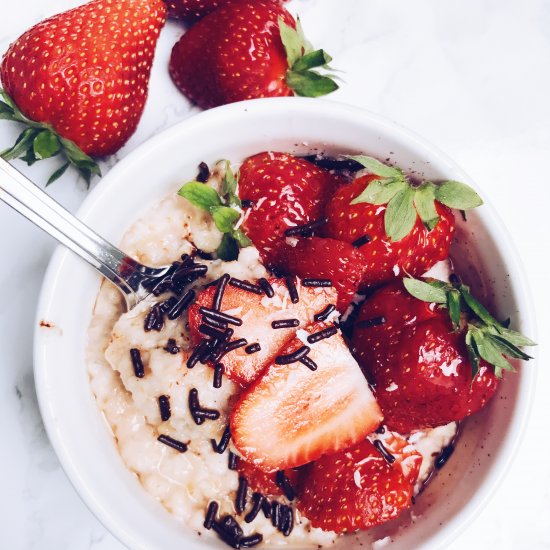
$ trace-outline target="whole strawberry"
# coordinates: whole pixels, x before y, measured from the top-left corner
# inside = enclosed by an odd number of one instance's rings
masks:
[[[375,385],[375,394],[383,411],[386,425],[392,430],[405,433],[418,429],[434,427],[465,418],[483,408],[496,391],[503,370],[515,370],[505,357],[530,359],[519,347],[535,345],[529,339],[499,323],[471,294],[468,287],[455,281],[455,286],[438,281],[422,281],[414,279],[394,282],[376,291],[363,305],[355,325],[352,343],[356,358]]]
[[[90,157],[100,157],[112,154],[119,150],[135,131],[142,114],[148,94],[148,84],[157,40],[166,18],[166,8],[162,0],[93,0],[85,5],[47,19],[30,29],[12,44],[4,56],[0,69],[5,102],[0,104],[2,118],[27,123],[29,127],[22,133],[16,146],[2,154],[5,159],[21,157],[29,163],[62,153],[70,164],[75,164],[87,178],[100,170]]]
[[[196,22],[217,9],[221,6],[233,1],[231,0],[165,0],[168,8],[168,13],[170,17],[181,19],[190,23]]]
[[[177,87],[192,101],[204,109],[228,103],[254,98],[297,95],[314,97],[327,94],[339,88],[330,77],[321,75],[313,69],[325,67],[332,59],[322,50],[312,51],[304,37],[299,26],[289,12],[274,0],[236,0],[225,4],[199,22],[186,33],[173,48],[170,64],[170,73]]]
[[[362,163],[371,174],[358,177],[352,184],[340,187],[328,203],[326,213],[328,220],[325,230],[326,236],[353,244],[363,254],[367,270],[363,282],[363,286],[373,286],[407,274],[416,276],[421,275],[439,261],[447,258],[455,229],[455,219],[451,207],[463,210],[477,207],[483,202],[471,188],[459,182],[449,181],[436,185],[430,182],[425,182],[418,186],[411,183],[400,169],[387,166],[370,157],[361,156],[354,158]]]

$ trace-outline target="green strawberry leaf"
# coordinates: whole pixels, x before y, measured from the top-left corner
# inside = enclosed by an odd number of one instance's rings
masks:
[[[451,208],[462,210],[468,210],[482,205],[483,201],[481,198],[472,188],[465,184],[457,181],[449,180],[451,181],[446,181],[437,186],[435,193],[435,198],[440,202]]]
[[[27,128],[21,132],[21,133],[16,140],[14,146],[0,153],[0,157],[7,161],[15,159],[26,154],[28,149],[32,148],[32,144],[39,131],[35,128]]]
[[[460,285],[459,289],[463,299],[466,304],[475,315],[482,321],[489,326],[494,325],[498,325],[498,322],[479,301],[472,296],[469,289],[466,285]]]
[[[281,39],[286,52],[288,65],[289,67],[293,67],[298,60],[304,53],[305,48],[304,46],[303,35],[296,29],[285,23],[282,17],[279,17],[278,21]]]
[[[239,254],[239,248],[238,244],[234,238],[228,233],[224,233],[222,240],[217,250],[217,254],[218,258],[224,261],[233,261],[237,259]]]
[[[460,329],[461,305],[461,295],[459,291],[454,289],[448,291],[447,296],[447,305],[449,312],[450,318],[453,325],[454,330],[457,331]]]
[[[434,199],[435,201],[435,194],[436,186],[430,182],[425,182],[416,189],[414,201],[416,209],[425,227],[430,231],[435,227],[439,220],[439,216],[436,209]]]
[[[252,242],[246,235],[242,230],[238,229],[233,231],[232,235],[238,244],[240,248],[245,248],[250,246],[253,244]]]
[[[378,176],[387,178],[404,179],[404,173],[399,169],[385,164],[372,157],[363,155],[359,155],[355,156],[350,156],[349,158],[363,165],[368,171],[370,173]]]
[[[413,297],[426,302],[443,304],[447,304],[447,290],[448,286],[439,281],[427,281],[411,278],[404,278],[403,283],[406,289]]]
[[[34,155],[37,160],[41,160],[52,157],[58,154],[61,149],[61,145],[57,136],[55,133],[47,130],[42,130],[36,137],[33,142],[33,149]]]
[[[67,162],[63,165],[52,174],[48,180],[46,184],[47,187],[57,180],[62,177],[70,165],[70,162]]]
[[[189,201],[195,206],[203,210],[210,212],[212,208],[222,206],[222,201],[216,190],[206,184],[194,181],[187,183],[180,188],[178,194]]]
[[[495,325],[494,327],[502,337],[515,346],[530,347],[537,346],[537,343],[536,343],[527,337],[516,331],[509,329],[503,325]]]
[[[514,372],[516,371],[509,361],[506,360],[501,351],[482,330],[475,328],[477,329],[472,329],[472,337],[480,357],[495,367],[495,375],[501,379],[503,370]]]
[[[506,356],[521,359],[526,361],[533,358],[501,336],[495,335],[486,330],[487,336],[496,347],[498,347],[502,354]]]
[[[413,204],[415,192],[412,188],[407,186],[396,194],[390,201],[387,206],[384,219],[385,227],[385,232],[392,242],[399,241],[410,233],[416,221],[417,214]]]
[[[351,205],[363,203],[367,203],[377,205],[381,205],[386,204],[393,199],[396,194],[407,187],[407,183],[402,178],[385,178],[381,179],[375,179],[368,184],[364,191],[351,201]]]
[[[240,199],[237,194],[238,180],[238,173],[237,175],[233,173],[230,162],[226,160],[226,171],[222,182],[221,189],[221,194],[228,204],[240,207],[242,206]]]
[[[296,62],[292,66],[292,71],[297,72],[307,71],[311,69],[321,67],[325,67],[332,61],[332,57],[323,50],[321,49],[306,54],[302,57],[298,58]]]
[[[472,384],[479,371],[479,365],[480,357],[476,346],[472,336],[472,331],[470,328],[465,335],[465,342],[467,351],[471,366],[472,374]]]
[[[232,232],[235,224],[239,219],[241,215],[238,211],[230,207],[224,206],[215,206],[209,209],[212,216],[216,226],[220,232],[224,233],[228,233]]]
[[[314,71],[307,71],[301,72],[289,71],[286,76],[287,85],[299,96],[306,97],[320,97],[328,94],[338,89],[339,87],[331,77],[321,75]]]

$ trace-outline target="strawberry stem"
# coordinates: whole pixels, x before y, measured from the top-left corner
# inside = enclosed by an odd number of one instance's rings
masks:
[[[34,121],[26,117],[19,109],[6,92],[0,89],[0,118],[25,125],[26,127],[18,137],[14,145],[0,153],[0,157],[7,161],[19,158],[30,166],[39,161],[57,156],[64,157],[66,162],[51,175],[46,185],[49,185],[58,179],[65,173],[69,166],[75,167],[89,186],[92,176],[101,176],[100,166],[90,157],[83,152],[74,142],[59,135],[50,125]]]

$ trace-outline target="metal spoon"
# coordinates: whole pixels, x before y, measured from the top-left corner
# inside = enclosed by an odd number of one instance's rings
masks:
[[[141,284],[145,282],[151,283],[156,279],[162,279],[172,266],[154,268],[143,265],[116,248],[71,214],[7,162],[0,158],[0,199],[82,258],[120,289],[125,299],[129,311],[149,294]]]

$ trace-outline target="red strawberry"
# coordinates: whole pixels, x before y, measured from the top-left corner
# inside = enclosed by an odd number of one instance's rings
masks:
[[[272,363],[260,378],[243,393],[233,411],[231,418],[232,436],[234,444],[244,458],[262,470],[268,472],[296,467],[317,459],[323,455],[337,452],[361,440],[378,426],[382,419],[380,410],[359,367],[351,355],[340,333],[312,344],[305,338],[328,327],[324,324],[316,323],[299,332],[297,337],[279,352],[278,356],[287,356],[306,346],[312,347],[307,356],[318,368],[313,371],[300,361],[287,364]]]
[[[331,193],[337,183],[335,177],[327,171],[305,160],[283,153],[273,153],[265,152],[248,158],[241,167],[239,173],[239,195],[242,201],[251,201],[253,205],[245,218],[243,229],[259,250],[264,262],[272,266],[281,267],[285,264],[284,253],[289,247],[286,241],[285,231],[293,226],[306,224],[321,218],[326,196]]]
[[[380,440],[383,445],[389,453],[393,456],[395,460],[394,464],[400,466],[404,476],[411,485],[414,486],[418,478],[423,459],[422,454],[418,451],[406,440],[395,433],[385,430],[384,434],[377,434],[376,439]]]
[[[223,357],[222,362],[225,368],[225,373],[228,378],[244,386],[248,385],[257,378],[278,353],[280,348],[293,338],[297,328],[272,329],[272,321],[297,319],[302,327],[311,323],[315,315],[336,301],[336,291],[331,288],[318,288],[302,287],[299,280],[296,281],[300,301],[294,305],[291,300],[286,283],[283,279],[270,279],[275,294],[271,299],[265,295],[258,295],[228,285],[223,295],[221,311],[237,317],[243,321],[242,326],[231,326],[234,330],[233,341],[244,337],[249,344],[259,343],[262,350],[248,355],[243,347],[232,351]],[[199,329],[203,317],[199,310],[200,306],[211,307],[216,289],[215,287],[210,287],[201,293],[189,311],[190,328],[196,342],[202,338]]]
[[[26,32],[10,46],[3,59],[0,71],[10,110],[8,118],[17,119],[17,110],[27,118],[43,124],[25,133],[25,159],[31,162],[63,151],[70,162],[89,172],[97,169],[86,155],[97,157],[113,154],[121,148],[135,131],[143,111],[148,93],[148,83],[157,40],[165,21],[166,9],[162,0],[93,0],[86,4],[43,21]],[[65,143],[62,139],[70,140],[75,143]],[[30,154],[34,149],[39,156]],[[12,151],[14,159],[18,151]]]
[[[298,501],[298,510],[311,521],[312,526],[341,533],[370,528],[395,518],[412,503],[413,489],[410,483],[404,476],[399,464],[390,465],[369,440],[364,440],[353,447],[332,455],[323,457],[306,468],[303,473],[304,482],[301,488]]]
[[[331,239],[313,237],[299,241],[294,248],[290,248],[287,254],[287,267],[290,272],[302,278],[313,278],[330,279],[338,293],[337,308],[344,313],[350,304],[366,272],[365,262],[361,252],[348,243]]]
[[[466,347],[464,329],[454,332],[447,312],[435,305],[410,297],[400,280],[378,290],[363,305],[356,322],[352,342],[357,359],[366,370],[375,385],[375,392],[385,416],[385,422],[390,429],[404,434],[414,430],[438,426],[469,416],[483,407],[495,392],[498,380],[489,364],[481,359],[478,373],[472,381],[472,367]],[[385,319],[385,323],[364,328],[365,322],[380,320],[380,316]]]
[[[247,480],[248,484],[252,491],[258,492],[266,496],[282,496],[285,494],[283,490],[277,482],[277,472],[267,473],[257,468],[252,464],[244,460],[240,459],[238,463],[238,470],[240,475],[244,476]],[[290,486],[293,490],[297,487],[299,474],[297,470],[293,469],[284,470],[284,475],[287,479]]]
[[[195,22],[214,11],[222,5],[229,3],[232,0],[165,0],[168,8],[168,12],[171,17],[177,18],[189,22]]]
[[[455,222],[452,210],[436,202],[436,209],[440,218],[433,230],[429,231],[418,216],[411,232],[395,243],[386,235],[385,220],[386,206],[367,203],[350,204],[354,199],[361,194],[371,182],[381,178],[375,174],[357,178],[351,185],[343,186],[338,190],[327,205],[327,213],[328,223],[325,229],[327,236],[350,243],[355,243],[365,258],[366,273],[363,279],[363,285],[370,286],[385,282],[405,273],[413,275],[421,275],[439,261],[448,257],[449,248],[454,234]]]
[[[322,49],[315,52],[310,50],[302,34],[296,30],[296,23],[290,13],[274,0],[237,0],[227,3],[200,21],[185,34],[174,47],[170,62],[170,73],[177,87],[190,99],[204,109],[232,102],[263,97],[299,95],[314,96],[323,95],[335,90],[338,86],[329,77],[320,75],[312,69],[326,65],[331,59]]]

